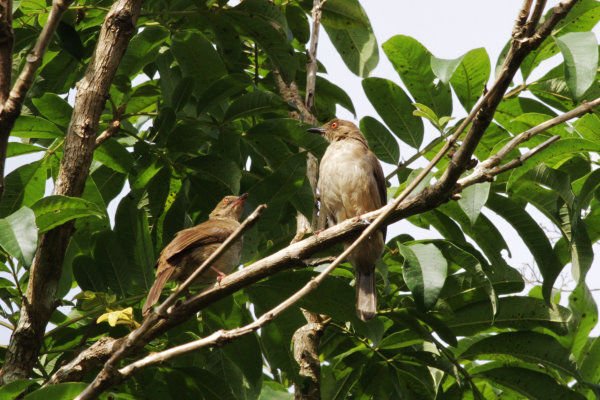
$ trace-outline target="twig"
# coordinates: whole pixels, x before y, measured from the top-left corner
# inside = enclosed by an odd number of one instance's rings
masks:
[[[534,155],[542,151],[548,147],[552,144],[560,139],[560,136],[557,135],[552,137],[530,150],[526,153],[520,156],[501,166],[492,169],[491,173],[495,175],[502,173],[515,168],[522,165],[526,160],[530,158]]]
[[[99,147],[99,146],[111,137],[115,135],[120,129],[122,123],[118,120],[114,120],[110,123],[109,127],[96,137],[95,144],[95,148]]]
[[[12,0],[0,0],[0,105],[4,104],[8,97],[10,91],[12,71],[12,55],[14,40],[14,34],[12,26]]]
[[[399,163],[394,170],[389,173],[384,179],[389,180],[395,176],[398,172],[402,170],[415,161],[426,154],[441,142],[448,136],[445,135],[443,136],[439,136],[435,138],[424,147],[405,161]]]
[[[250,228],[260,216],[266,207],[266,205],[259,205],[240,225],[182,284],[180,284],[176,290],[147,316],[141,326],[129,334],[124,342],[105,364],[103,368],[96,377],[80,395],[75,398],[79,400],[95,398],[113,382],[120,379],[116,374],[115,366],[117,362],[123,358],[131,348],[135,347],[148,331],[159,319],[168,317],[169,309],[177,300],[181,295],[194,281],[198,276],[207,270],[216,259],[220,256],[242,235],[244,231]]]
[[[524,0],[523,4],[515,22],[512,33],[513,38],[517,38],[521,37],[524,33],[524,28],[528,20],[533,0]]]
[[[537,0],[535,7],[531,15],[531,18],[527,22],[524,27],[525,35],[530,36],[534,31],[537,27],[542,15],[547,2],[546,0]]]

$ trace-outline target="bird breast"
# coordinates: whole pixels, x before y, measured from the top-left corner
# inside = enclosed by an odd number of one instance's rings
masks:
[[[350,140],[342,140],[330,144],[324,155],[320,166],[318,187],[322,204],[331,216],[335,218],[337,223],[349,218],[374,210],[382,206],[375,176],[376,158],[370,156],[370,152],[360,141]]]

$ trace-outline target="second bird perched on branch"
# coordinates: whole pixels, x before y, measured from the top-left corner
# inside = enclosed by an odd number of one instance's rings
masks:
[[[347,219],[355,217],[382,207],[387,201],[385,180],[382,168],[377,158],[369,148],[366,139],[355,124],[348,121],[334,119],[321,127],[308,130],[320,134],[330,143],[321,161],[319,172],[318,187],[322,213],[330,223],[335,224]],[[355,270],[356,282],[356,307],[358,316],[363,320],[371,319],[376,315],[375,264],[384,251],[385,228],[382,228],[362,242],[348,257]]]
[[[169,281],[184,282],[240,225],[239,220],[243,210],[247,194],[239,196],[225,196],[210,214],[208,220],[198,225],[178,232],[173,240],[162,251],[157,262],[156,279],[148,294],[147,298],[142,310],[145,316],[158,300],[165,284]],[[230,272],[239,264],[242,247],[242,238],[235,242],[210,266],[208,270],[199,276],[194,283],[209,283]]]

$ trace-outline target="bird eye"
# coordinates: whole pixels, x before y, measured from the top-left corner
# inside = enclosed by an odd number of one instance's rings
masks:
[[[331,125],[331,126],[332,129],[336,129],[338,127],[338,123],[337,122],[333,122]]]

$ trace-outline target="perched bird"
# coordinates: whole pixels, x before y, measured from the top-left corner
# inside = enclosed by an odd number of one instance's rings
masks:
[[[330,223],[336,224],[342,221],[382,207],[387,201],[385,180],[382,168],[377,158],[370,150],[365,138],[356,125],[348,121],[335,119],[318,128],[310,128],[310,132],[320,133],[330,143],[320,163],[318,187],[322,212]],[[375,317],[377,305],[375,286],[375,265],[384,250],[385,228],[375,232],[349,254],[348,259],[355,269],[356,283],[356,307],[358,316],[365,321]]]
[[[148,294],[147,298],[142,310],[144,316],[158,300],[165,284],[169,281],[184,282],[240,225],[239,221],[247,195],[246,193],[240,196],[225,196],[210,214],[208,220],[198,225],[178,232],[175,237],[162,251],[156,265],[156,279]],[[235,242],[213,263],[211,267],[195,280],[193,284],[207,284],[223,277],[239,264],[242,247],[242,238]]]

